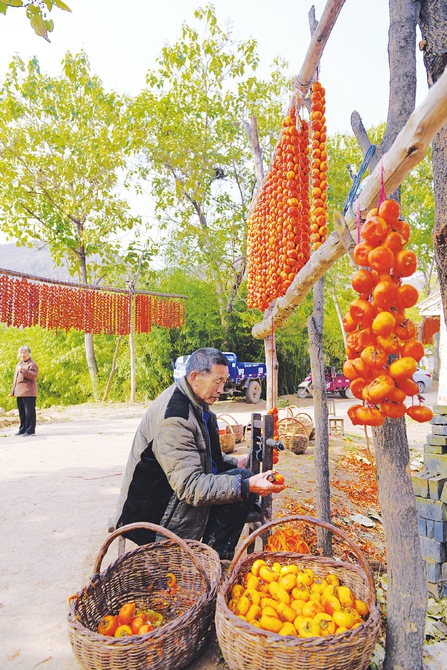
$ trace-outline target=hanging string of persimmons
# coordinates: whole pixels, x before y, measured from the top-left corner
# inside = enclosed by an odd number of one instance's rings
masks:
[[[125,335],[129,334],[131,325],[131,301],[134,300],[134,329],[136,333],[149,333],[153,326],[172,329],[181,327],[185,322],[185,296],[147,292],[136,292],[132,295],[129,291],[114,289],[104,289],[83,285],[73,285],[63,282],[40,278],[0,269],[0,322],[10,326],[26,328],[37,325],[45,329],[67,331],[71,329],[87,333],[98,334]]]
[[[351,278],[351,285],[358,294],[342,322],[347,335],[346,360],[343,373],[351,380],[351,389],[355,397],[363,402],[349,408],[348,415],[354,424],[378,426],[388,417],[397,419],[407,415],[419,422],[429,421],[433,416],[432,410],[424,406],[412,377],[424,352],[423,344],[416,339],[416,325],[405,314],[405,309],[412,307],[418,302],[418,291],[413,285],[401,281],[416,272],[417,255],[406,247],[410,237],[410,225],[401,219],[399,203],[385,198],[382,169],[382,186],[378,206],[369,212],[363,225],[357,212],[358,243],[354,251],[355,262],[360,266]],[[327,219],[328,158],[326,146],[325,90],[317,80],[312,86],[310,124],[304,120],[292,105],[283,123],[282,131],[271,166],[248,223],[248,306],[265,311],[272,301],[284,295],[297,274],[310,258],[311,250],[316,251],[326,240],[328,232]],[[278,409],[274,407],[269,411],[274,417],[276,434]],[[408,396],[412,398],[412,405],[407,408],[404,401]],[[390,355],[397,359],[390,363]]]

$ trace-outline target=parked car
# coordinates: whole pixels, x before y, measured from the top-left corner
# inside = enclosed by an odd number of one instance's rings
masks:
[[[418,368],[416,372],[415,372],[413,376],[413,380],[417,383],[419,389],[419,393],[423,393],[431,387],[432,383],[432,379],[431,374],[424,370]]]

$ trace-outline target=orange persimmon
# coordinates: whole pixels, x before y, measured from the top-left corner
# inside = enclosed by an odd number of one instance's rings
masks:
[[[383,244],[376,247],[369,253],[368,258],[368,263],[371,268],[379,272],[383,271],[388,270],[392,268],[395,260],[395,256],[391,249]]]
[[[420,341],[416,340],[411,340],[404,342],[404,343],[401,349],[401,354],[403,357],[410,356],[416,360],[416,361],[420,361],[424,355],[424,346]]]
[[[413,419],[418,422],[425,422],[430,421],[433,417],[433,411],[429,408],[421,405],[417,406],[415,405],[407,408],[406,413]]]
[[[417,364],[414,358],[408,356],[397,359],[390,364],[389,371],[391,377],[398,380],[404,378],[411,378],[417,369]]]
[[[412,275],[416,270],[417,266],[417,258],[416,254],[412,251],[408,249],[404,249],[395,254],[395,263],[393,268],[393,272],[394,276],[399,277],[408,277]]]
[[[377,283],[377,278],[368,270],[363,268],[356,271],[353,275],[351,279],[351,285],[354,290],[361,294],[370,294],[373,289]]]
[[[386,417],[396,419],[402,418],[405,414],[407,408],[403,402],[397,403],[399,402],[389,401],[386,400],[381,402],[380,409],[381,413]]]
[[[374,246],[380,245],[386,236],[388,230],[388,226],[385,220],[379,216],[373,216],[366,220],[361,229],[361,234],[364,240]]]

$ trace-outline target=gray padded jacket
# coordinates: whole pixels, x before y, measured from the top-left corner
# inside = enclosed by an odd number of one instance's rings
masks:
[[[239,501],[249,493],[243,486],[240,475],[225,475],[225,471],[237,467],[237,460],[221,453],[216,416],[205,403],[203,407],[195,400],[186,378],[182,378],[167,389],[149,406],[136,432],[123,479],[115,516],[116,527],[139,521],[148,521],[165,527],[185,539],[201,540],[206,526],[211,504],[224,504]],[[125,535],[138,544],[154,541],[155,534],[145,530],[128,531]],[[208,431],[203,417],[203,410],[209,411]],[[217,466],[218,476],[212,474],[212,459]]]

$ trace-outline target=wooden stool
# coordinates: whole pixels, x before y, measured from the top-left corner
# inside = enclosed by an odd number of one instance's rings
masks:
[[[339,432],[342,435],[344,435],[344,419],[342,418],[329,418],[329,433],[335,432]]]
[[[327,402],[328,410],[328,414],[331,415],[336,416],[335,401],[334,399],[328,399]]]

